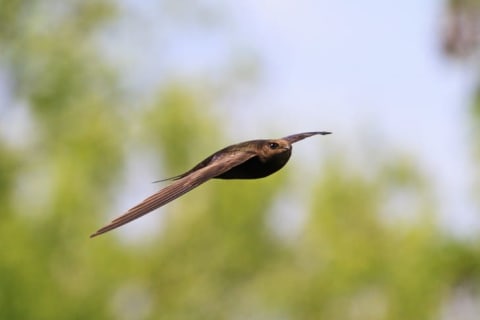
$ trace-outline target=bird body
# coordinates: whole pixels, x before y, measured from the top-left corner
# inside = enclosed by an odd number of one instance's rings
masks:
[[[291,155],[293,143],[316,134],[326,135],[331,132],[309,132],[296,134],[279,139],[271,139],[253,140],[244,142],[226,147],[208,157],[186,172],[177,176],[159,181],[174,180],[171,184],[156,193],[129,210],[123,215],[113,220],[113,221],[90,236],[93,237],[109,231],[140,217],[170,202],[210,179],[256,179],[265,177],[281,169],[288,161]]]
[[[253,154],[254,156],[223,173],[215,177],[217,179],[256,179],[265,177],[281,169],[289,160],[291,153],[291,146],[288,145],[282,146],[279,143],[272,140],[252,140],[228,147],[219,151],[210,157],[214,159],[220,156],[235,157],[240,152]],[[278,147],[274,147],[279,151],[275,152],[269,144],[276,146],[278,143]]]

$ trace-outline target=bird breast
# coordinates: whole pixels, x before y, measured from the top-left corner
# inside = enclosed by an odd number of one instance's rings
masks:
[[[289,152],[283,152],[270,157],[262,159],[258,156],[256,156],[239,165],[214,178],[225,179],[256,179],[265,177],[281,169],[288,161],[291,153]]]

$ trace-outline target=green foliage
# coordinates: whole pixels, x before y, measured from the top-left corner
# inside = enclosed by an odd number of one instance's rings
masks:
[[[153,147],[161,153],[165,162],[165,166],[169,172],[180,172],[201,161],[202,157],[206,158],[209,154],[199,154],[198,150],[211,150],[210,154],[216,151],[213,143],[218,135],[218,130],[213,120],[209,117],[208,106],[210,101],[195,89],[190,89],[187,85],[173,84],[160,92],[157,100],[154,104],[152,109],[146,112],[143,123],[146,125],[146,134],[145,139],[151,149]]]
[[[132,144],[155,150],[166,172],[180,173],[228,142],[219,137],[223,129],[208,111],[212,98],[189,84],[175,83],[165,87],[151,105],[133,110],[122,106],[114,72],[95,50],[92,40],[102,24],[115,16],[114,4],[95,1],[40,1],[0,1],[0,38],[2,67],[11,74],[16,99],[25,99],[34,131],[26,146],[17,148],[10,141],[0,140],[0,198],[2,205],[0,220],[0,318],[7,319],[287,319],[435,319],[454,290],[466,284],[480,288],[480,254],[478,246],[449,238],[435,224],[435,203],[429,192],[429,186],[413,163],[400,157],[377,164],[367,175],[351,167],[341,154],[328,159],[315,181],[311,203],[306,203],[307,221],[292,241],[285,241],[272,233],[267,221],[274,204],[283,193],[295,168],[291,166],[266,179],[251,181],[211,181],[164,208],[166,228],[156,236],[139,244],[122,241],[120,233],[114,232],[91,240],[87,236],[105,221],[104,212],[109,212]],[[64,6],[54,15],[46,14],[52,4]],[[140,123],[140,135],[131,135],[133,123]],[[396,197],[402,197],[405,206],[397,206]]]

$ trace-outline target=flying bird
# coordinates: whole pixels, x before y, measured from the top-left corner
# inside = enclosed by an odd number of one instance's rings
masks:
[[[117,228],[150,212],[174,200],[212,178],[221,179],[255,179],[265,177],[281,169],[288,161],[291,155],[293,143],[314,135],[326,135],[332,132],[319,131],[295,134],[279,139],[267,139],[246,141],[226,147],[208,157],[186,172],[170,178],[158,181],[172,180],[172,183],[146,199],[91,235],[91,238]]]

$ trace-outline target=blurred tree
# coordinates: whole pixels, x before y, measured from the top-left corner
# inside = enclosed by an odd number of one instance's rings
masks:
[[[480,30],[480,1],[476,0],[451,0],[447,2],[447,7],[445,16],[444,27],[442,31],[441,38],[444,52],[451,57],[464,59],[478,51],[480,42],[479,34]]]
[[[476,70],[475,88],[472,94],[471,109],[471,124],[473,128],[471,137],[472,145],[472,155],[476,157],[478,163],[480,160],[480,145],[478,137],[480,136],[480,83],[478,57],[480,50],[480,1],[476,0],[451,0],[446,2],[446,13],[444,21],[444,28],[441,36],[444,52],[446,56],[466,64],[472,67],[471,69]],[[468,299],[473,299],[475,304],[479,305],[480,295],[478,294],[480,286],[478,276],[479,264],[478,253],[472,252],[457,244],[448,244],[448,250],[449,254],[447,260],[451,268],[457,270],[456,286],[450,287],[450,301],[461,300],[460,303],[465,304]],[[474,194],[478,194],[480,190],[480,171],[477,170],[477,182],[474,187]],[[459,299],[456,292],[463,292]],[[476,247],[478,248],[478,237],[474,240],[477,241]],[[478,197],[475,197],[479,206]]]
[[[85,242],[84,230],[93,224],[93,213],[106,208],[103,199],[108,196],[108,186],[112,184],[121,167],[122,146],[121,141],[122,124],[118,119],[114,96],[114,79],[95,51],[91,41],[92,33],[109,17],[113,17],[114,7],[106,1],[2,1],[0,36],[0,70],[8,75],[11,85],[11,106],[1,111],[7,116],[17,108],[26,108],[25,115],[33,133],[25,144],[8,140],[10,147],[2,152],[0,163],[2,175],[1,194],[7,196],[2,212],[1,234],[0,273],[0,317],[14,319],[83,318],[105,315],[107,311],[98,303],[99,295],[91,292],[106,290],[101,286],[111,277],[109,269],[97,270]],[[103,255],[113,257],[120,255],[111,246]],[[105,278],[101,282],[97,276]]]
[[[441,34],[441,38],[443,45],[443,51],[449,57],[468,64],[479,70],[478,59],[478,55],[480,51],[480,1],[476,0],[449,0],[447,4],[446,12],[444,22],[444,27]],[[473,137],[473,144],[476,148],[476,156],[480,161],[480,145],[477,138],[480,134],[480,79],[477,75],[475,90],[472,96],[471,110],[474,128]],[[477,190],[480,190],[480,182],[478,182]],[[480,172],[477,173],[480,177]]]

